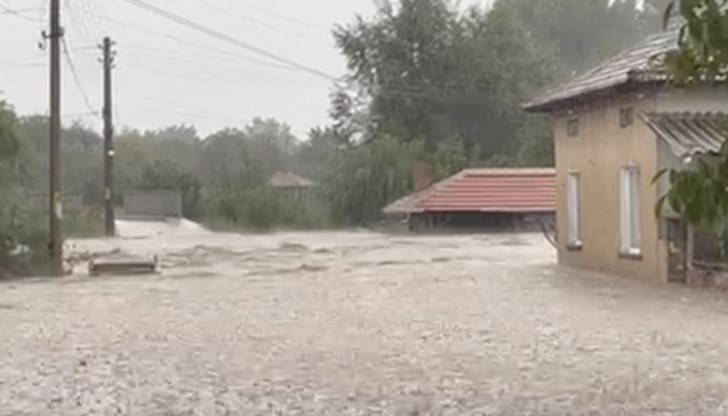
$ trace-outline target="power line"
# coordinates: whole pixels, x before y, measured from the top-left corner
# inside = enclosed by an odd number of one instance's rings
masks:
[[[102,31],[103,31],[100,27],[99,17],[96,8],[96,3],[92,0],[81,0],[81,5],[84,12],[91,18],[92,26],[98,38],[102,38]]]
[[[67,44],[65,38],[62,38],[62,45],[67,62],[75,83],[86,105],[90,111],[98,116],[98,111],[95,110],[89,98],[84,89],[69,52]]]
[[[210,120],[233,119],[239,119],[238,117],[234,117],[223,115],[219,115],[203,114],[198,112],[182,110],[168,109],[161,109],[157,106],[148,106],[135,104],[131,105],[127,105],[128,102],[124,100],[119,100],[119,105],[125,108],[136,110],[146,115],[150,115],[188,119],[191,117]],[[240,121],[246,124],[251,120],[248,119],[240,119]]]
[[[77,119],[84,118],[91,118],[89,117],[97,118],[98,114],[97,113],[87,112],[83,112],[79,113],[69,113],[62,115],[62,118],[67,118],[65,119],[72,118],[79,118]]]
[[[19,10],[13,9],[3,3],[0,3],[0,11],[2,11],[2,14],[9,14],[17,17],[21,19],[36,23],[38,19],[31,18],[24,15],[22,14],[26,11],[28,11],[28,9],[23,10]]]
[[[128,67],[142,69],[145,75],[155,76],[154,77],[167,79],[171,78],[217,84],[225,86],[229,89],[235,87],[237,81],[232,81],[228,78],[237,75],[230,71],[223,73],[215,73],[197,72],[186,70],[181,72],[176,66],[165,66],[147,62],[137,62],[120,68],[122,69]],[[292,89],[292,85],[283,85],[277,82],[273,86],[279,87],[288,90]],[[311,84],[306,84],[296,83],[297,88],[303,85],[311,86],[311,90],[316,87]],[[254,85],[260,85],[260,82],[250,82]],[[242,79],[238,83],[242,84]]]
[[[43,8],[33,8],[15,9],[11,9],[7,6],[0,4],[0,14],[15,14],[19,13],[21,14],[26,13],[37,12],[43,10]]]
[[[78,15],[75,11],[75,7],[71,1],[66,1],[64,5],[68,11],[71,19],[80,29],[88,38],[93,40],[97,39],[96,35],[92,33],[91,29],[86,23],[82,16]]]
[[[44,56],[39,56],[37,53],[32,55],[26,55],[22,57],[10,58],[6,58],[0,59],[0,63],[23,63],[35,61],[42,61],[44,62],[48,59]]]
[[[157,55],[153,53],[141,51],[128,51],[125,56],[131,67],[141,66],[150,66],[154,68],[164,69],[168,69],[178,73],[196,75],[213,81],[228,82],[228,78],[248,78],[252,75],[241,72],[240,65],[232,61],[221,60],[217,61],[186,59],[186,57],[179,55]],[[220,75],[225,75],[227,79],[221,79]],[[277,79],[276,84],[282,84]],[[312,80],[309,82],[318,82],[318,80]],[[308,80],[304,81],[308,85]]]
[[[299,33],[293,32],[287,30],[251,17],[242,15],[231,10],[205,0],[192,0],[198,3],[206,6],[221,12],[228,16],[231,16],[239,20],[249,22],[279,33],[285,33],[298,39],[303,39],[328,46],[330,46],[329,44],[320,39],[310,37]]]
[[[187,46],[192,46],[201,50],[208,52],[212,51],[229,56],[238,58],[246,61],[279,69],[291,71],[296,69],[288,65],[282,65],[271,62],[258,59],[248,56],[218,48],[196,43],[173,35],[156,31],[140,26],[121,21],[110,17],[102,15],[102,19],[117,25],[171,40]]]
[[[264,50],[251,44],[242,41],[195,22],[182,17],[163,9],[140,0],[123,0],[129,3],[169,20],[217,39],[245,49],[267,57],[273,60],[283,63],[300,70],[336,82],[336,78],[322,71],[307,66]]]
[[[168,101],[136,93],[130,93],[126,90],[124,94],[133,99],[141,101],[146,101],[164,105],[164,108],[178,111],[182,113],[185,113],[197,116],[215,117],[233,119],[239,118],[236,116],[230,115],[207,110],[194,109],[189,107],[180,106],[177,104],[173,104]]]
[[[258,10],[266,14],[294,23],[314,29],[318,31],[324,31],[323,29],[316,25],[312,23],[301,20],[297,18],[286,15],[269,9],[249,1],[238,0],[239,3],[245,3],[250,7],[254,9]]]

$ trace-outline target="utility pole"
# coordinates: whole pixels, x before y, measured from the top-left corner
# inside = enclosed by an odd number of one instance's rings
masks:
[[[112,112],[112,72],[114,60],[114,54],[112,50],[113,43],[109,37],[104,37],[102,46],[103,52],[104,92],[104,105],[103,109],[104,129],[104,196],[105,218],[105,230],[106,236],[111,237],[115,235],[114,193],[113,168],[114,151],[113,138],[114,132]]]
[[[61,84],[60,43],[63,32],[60,22],[60,0],[50,0],[50,33],[44,35],[50,40],[50,129],[49,133],[50,159],[49,210],[50,224],[50,240],[48,245],[51,262],[51,274],[55,276],[62,276],[64,272],[63,267],[63,241],[61,233],[62,203],[62,198],[60,186],[61,179],[60,158],[61,110]]]

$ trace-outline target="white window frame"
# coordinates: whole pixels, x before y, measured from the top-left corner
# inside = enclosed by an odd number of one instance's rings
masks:
[[[566,184],[567,210],[567,247],[572,248],[581,248],[583,244],[582,238],[581,203],[581,179],[580,172],[568,172]]]
[[[642,185],[641,187],[642,176],[639,167],[635,166],[625,166],[620,171],[620,180],[619,184],[620,192],[620,253],[627,256],[641,256],[642,252]]]

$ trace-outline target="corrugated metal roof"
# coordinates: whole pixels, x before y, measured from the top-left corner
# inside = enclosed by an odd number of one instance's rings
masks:
[[[269,180],[269,185],[276,188],[300,188],[315,187],[319,185],[317,183],[305,178],[295,174],[291,172],[278,172]]]
[[[640,116],[643,120],[670,148],[677,157],[683,158],[699,154],[718,153],[726,137],[725,131],[728,126],[728,113],[695,113],[685,112],[683,113],[653,113]]]
[[[524,105],[524,109],[528,111],[547,111],[558,103],[585,95],[603,91],[626,84],[631,81],[645,82],[652,80],[651,74],[659,79],[659,74],[650,66],[651,60],[678,47],[678,30],[671,30],[653,35],[648,37],[634,47],[622,52],[583,74],[550,90],[539,97]]]
[[[422,192],[404,198],[384,209],[386,214],[433,212],[507,212],[518,213],[541,212],[554,212],[556,207],[555,169],[467,169],[445,180]]]

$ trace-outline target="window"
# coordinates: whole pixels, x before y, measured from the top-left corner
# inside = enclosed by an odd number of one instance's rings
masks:
[[[567,212],[568,218],[567,243],[567,247],[573,249],[581,248],[582,244],[581,233],[581,220],[580,216],[581,212],[580,207],[580,175],[577,173],[570,173],[567,178]]]
[[[567,135],[570,137],[578,136],[579,134],[579,120],[578,118],[574,118],[567,121]]]
[[[635,167],[622,168],[620,175],[620,202],[621,246],[620,248],[621,254],[629,256],[641,256],[641,198],[640,191],[641,177],[639,168]]]
[[[619,115],[619,119],[620,127],[624,128],[629,126],[633,124],[634,118],[634,112],[633,107],[625,107],[620,109]]]

